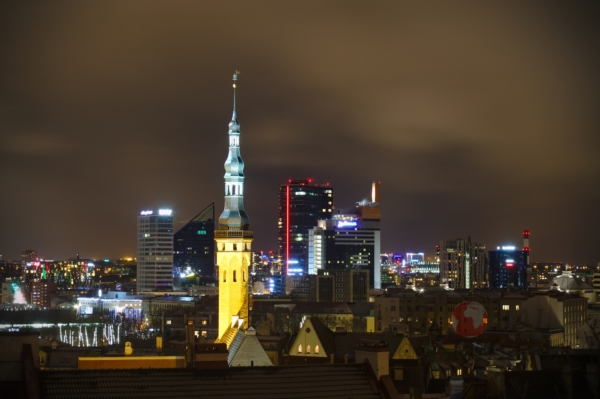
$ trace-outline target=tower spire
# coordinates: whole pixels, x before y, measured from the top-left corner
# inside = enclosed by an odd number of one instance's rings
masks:
[[[238,75],[240,75],[240,71],[237,71],[237,69],[233,75],[233,115],[232,120],[237,120],[236,111],[236,83],[238,79]]]
[[[219,223],[220,229],[235,229],[248,230],[249,224],[248,217],[244,209],[243,201],[244,189],[244,163],[241,157],[240,150],[240,125],[237,119],[236,110],[236,88],[238,77],[240,73],[237,69],[233,75],[233,90],[234,98],[232,119],[229,125],[229,153],[225,165],[225,199],[224,210],[219,219]]]

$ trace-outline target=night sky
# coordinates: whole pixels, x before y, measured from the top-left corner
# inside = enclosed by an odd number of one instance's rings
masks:
[[[6,259],[18,259],[22,250],[35,249],[42,258],[113,258],[136,255],[136,217],[142,209],[173,208],[177,226],[216,200],[217,218],[223,208],[223,167],[228,151],[227,127],[232,114],[232,73],[241,70],[238,88],[238,116],[241,126],[241,153],[246,165],[246,208],[255,237],[254,250],[277,248],[277,186],[291,178],[310,178],[334,186],[336,207],[345,208],[369,195],[372,180],[381,181],[382,252],[424,251],[430,257],[440,239],[468,238],[492,249],[499,245],[521,245],[521,230],[531,230],[531,260],[596,265],[600,258],[600,30],[598,5],[567,2],[323,2],[287,1],[2,2],[0,6],[0,170],[1,194],[0,251]]]

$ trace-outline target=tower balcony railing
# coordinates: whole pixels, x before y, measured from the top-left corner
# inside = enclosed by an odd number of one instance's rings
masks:
[[[215,233],[215,238],[253,238],[253,231],[243,230],[217,230],[213,233]]]

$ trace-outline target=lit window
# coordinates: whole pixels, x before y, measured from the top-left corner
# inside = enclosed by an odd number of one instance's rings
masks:
[[[520,309],[520,305],[516,305],[515,308],[515,310],[519,311]]]
[[[319,345],[317,345],[315,346],[315,350],[314,352],[315,354],[319,354]]]
[[[310,355],[311,349],[310,345],[307,345],[306,353],[309,353]]]
[[[302,353],[303,351],[302,345],[300,344],[298,348],[298,353]]]
[[[502,310],[510,310],[510,305],[502,305]]]

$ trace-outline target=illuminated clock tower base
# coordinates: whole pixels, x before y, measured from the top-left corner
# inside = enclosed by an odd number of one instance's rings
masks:
[[[248,329],[248,274],[251,261],[251,244],[253,240],[253,232],[246,230],[223,230],[215,230],[215,239],[217,247],[217,258],[219,286],[219,306],[218,337],[220,341],[224,341],[224,334],[234,321],[236,324],[236,331],[238,326],[244,330]],[[243,323],[240,327],[239,323]]]

